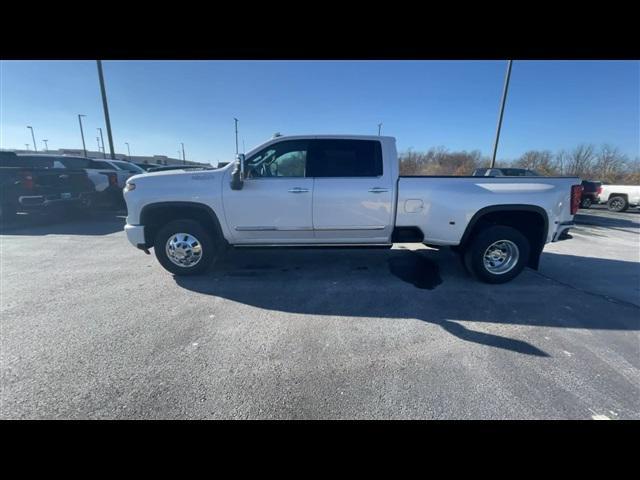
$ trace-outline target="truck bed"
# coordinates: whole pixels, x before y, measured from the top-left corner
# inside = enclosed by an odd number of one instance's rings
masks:
[[[552,241],[558,225],[572,220],[567,199],[572,185],[579,184],[580,180],[575,177],[482,177],[474,176],[464,177],[442,176],[402,176],[398,178],[396,220],[396,227],[419,227],[424,235],[425,242],[443,245],[458,245],[474,215],[486,208],[526,205],[533,209],[539,209],[546,215],[549,227],[546,242]],[[531,207],[532,193],[537,198],[539,207]]]

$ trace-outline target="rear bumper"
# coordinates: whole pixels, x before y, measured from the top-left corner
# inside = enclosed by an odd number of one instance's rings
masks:
[[[551,242],[555,242],[572,238],[568,237],[568,233],[571,228],[575,226],[574,220],[569,222],[564,222],[559,224],[556,232]]]
[[[124,228],[127,238],[131,244],[138,248],[143,249],[146,247],[146,244],[143,225],[132,225],[126,224]]]
[[[63,206],[63,205],[86,204],[93,194],[93,192],[84,192],[82,193],[72,193],[70,197],[62,198],[61,194],[39,195],[25,195],[18,197],[19,208],[25,210],[38,209],[58,205]]]

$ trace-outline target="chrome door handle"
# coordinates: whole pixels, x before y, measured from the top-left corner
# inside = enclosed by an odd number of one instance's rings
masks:
[[[367,190],[371,193],[383,193],[388,192],[388,189],[384,188],[377,187]]]
[[[305,193],[309,191],[309,190],[305,188],[295,187],[293,188],[288,190],[289,193]]]

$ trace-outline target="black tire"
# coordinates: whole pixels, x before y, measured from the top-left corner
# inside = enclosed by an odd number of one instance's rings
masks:
[[[629,206],[626,198],[622,196],[615,196],[608,199],[607,206],[608,210],[615,212],[623,212],[627,210]]]
[[[465,264],[468,270],[478,279],[486,283],[495,284],[507,283],[519,275],[526,265],[529,259],[530,251],[530,245],[528,239],[519,231],[511,227],[497,225],[488,227],[477,234],[465,252]],[[493,244],[504,239],[517,247],[517,261],[514,254],[513,266],[508,270],[503,273],[496,273],[490,270],[485,266],[484,257],[486,251]]]
[[[196,275],[204,272],[218,259],[224,248],[223,241],[215,232],[211,232],[206,229],[198,222],[194,220],[186,219],[172,221],[163,226],[156,234],[154,242],[154,250],[156,257],[162,266],[168,271],[175,275]],[[169,257],[166,250],[168,241],[178,233],[185,233],[195,237],[200,245],[201,251],[201,258],[192,266],[180,266],[173,262]]]
[[[581,204],[581,208],[586,209],[590,208],[591,204],[592,206],[592,201],[590,198],[586,197],[587,198],[582,199]]]

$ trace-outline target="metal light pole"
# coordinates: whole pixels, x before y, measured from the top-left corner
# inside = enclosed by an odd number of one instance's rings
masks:
[[[78,117],[80,128],[82,140],[84,155],[86,158],[87,156],[87,154],[85,142],[83,131],[82,121],[81,119],[82,117],[86,117],[86,115],[78,114]]]
[[[239,152],[238,147],[238,119],[236,118],[234,118],[235,124],[235,140],[236,152],[236,156],[237,156]]]
[[[27,128],[31,130],[32,137],[34,144],[34,149],[37,153],[37,145],[35,139],[34,131],[32,126],[27,126]]]
[[[127,144],[128,158],[130,162],[131,160],[130,147],[128,142],[125,142],[126,146]]]
[[[104,142],[102,130],[101,128],[97,128],[100,134],[100,138],[102,143],[102,148],[103,158],[106,158],[106,156]]]
[[[381,126],[384,124],[380,123],[378,125],[378,136],[382,135],[381,134]]]
[[[27,152],[28,150],[29,152],[29,144],[25,144]]]
[[[48,140],[47,139],[43,139],[43,143],[45,144],[45,151],[48,151],[48,143],[47,145]]]
[[[101,60],[97,60],[97,65],[100,84],[106,126],[108,135],[108,139],[110,144],[110,156],[112,160],[115,160],[115,156],[114,151],[112,134],[109,116],[108,106],[106,93],[103,74],[102,64]]]
[[[243,149],[243,154],[246,153],[245,145],[245,141],[243,137],[242,141]]]
[[[184,149],[184,143],[181,142],[182,150],[183,165],[187,164],[186,163],[186,159]]]
[[[494,168],[495,164],[498,145],[502,122],[505,104],[508,89],[512,66],[512,60],[508,60],[508,64],[507,69],[504,86],[501,103],[497,128],[496,136],[494,145],[492,159],[491,164],[491,168]]]

